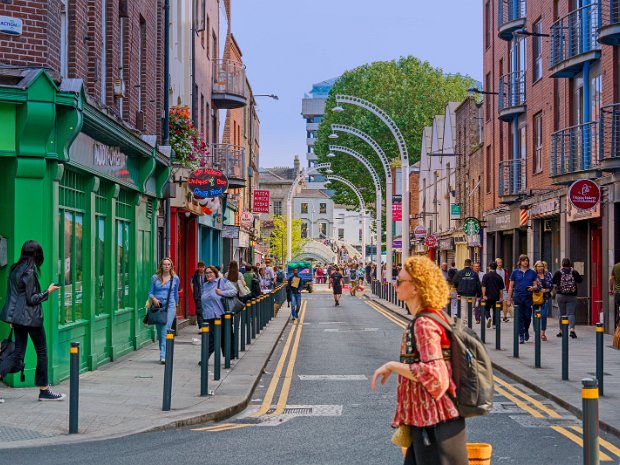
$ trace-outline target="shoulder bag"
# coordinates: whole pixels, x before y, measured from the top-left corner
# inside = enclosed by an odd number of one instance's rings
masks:
[[[169,305],[172,286],[174,277],[170,277],[169,286],[167,297],[166,304],[164,308],[151,305],[148,309],[144,319],[144,323],[150,325],[165,325],[167,322],[167,313]]]
[[[221,300],[224,308],[225,313],[229,313],[235,315],[241,312],[241,311],[246,305],[236,296],[229,297],[221,296]],[[217,289],[221,289],[220,288],[221,279],[218,279]]]
[[[20,360],[13,360],[12,355],[15,349],[15,344],[13,338],[13,330],[12,327],[7,338],[0,343],[0,380],[7,374],[21,372],[20,379],[21,383],[25,381],[25,376],[24,371],[25,367],[23,358]]]

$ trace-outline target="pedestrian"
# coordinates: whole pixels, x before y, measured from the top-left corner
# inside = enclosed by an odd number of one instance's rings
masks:
[[[199,329],[203,326],[203,321],[201,303],[201,293],[202,285],[206,280],[205,272],[206,264],[202,261],[197,262],[197,268],[193,275],[192,274],[190,285],[194,302],[195,304],[197,325]]]
[[[495,263],[497,264],[497,268],[496,273],[504,280],[505,286],[503,292],[503,301],[502,305],[503,315],[503,322],[509,322],[508,315],[514,316],[513,315],[512,305],[509,305],[508,297],[509,279],[509,275],[508,271],[503,268],[503,260],[500,258],[496,258]]]
[[[391,274],[392,282],[396,280],[398,276],[399,271],[398,266],[395,262],[392,266],[392,270]]]
[[[482,299],[485,303],[485,311],[487,319],[487,327],[491,327],[491,322],[494,328],[496,325],[495,309],[496,303],[501,301],[503,296],[503,292],[505,285],[503,278],[496,273],[497,265],[494,261],[489,264],[490,271],[484,275],[481,283],[482,289]]]
[[[575,327],[575,311],[578,291],[577,284],[582,283],[584,278],[572,267],[571,259],[563,258],[561,264],[561,269],[554,274],[552,280],[557,290],[556,299],[560,313],[560,322],[563,317],[567,317],[569,321],[570,337],[576,338]],[[556,337],[562,337],[561,329]]]
[[[358,282],[357,271],[357,266],[358,265],[354,264],[350,267],[349,272],[350,286],[351,286],[350,290],[350,294],[351,296],[355,296]]]
[[[279,265],[281,266],[276,266],[276,285],[280,285],[284,283],[286,280],[285,266],[283,265]]]
[[[265,293],[272,289],[274,280],[270,277],[267,271],[266,267],[263,267],[259,269],[259,277],[260,283],[261,293]]]
[[[510,276],[510,282],[508,294],[509,303],[513,303],[518,306],[519,318],[519,340],[520,344],[524,344],[524,342],[529,340],[529,328],[531,323],[533,302],[532,297],[533,292],[536,288],[536,281],[537,279],[536,272],[529,267],[529,257],[523,254],[519,256],[517,266],[512,272]]]
[[[472,269],[472,263],[471,259],[465,259],[464,264],[464,268],[456,273],[453,282],[457,292],[457,295],[471,299],[475,299],[476,297],[481,295],[481,285],[478,273]]]
[[[546,330],[549,305],[551,300],[551,292],[553,288],[553,278],[547,267],[547,262],[538,260],[534,265],[534,269],[537,275],[537,281],[536,292],[542,292],[543,302],[541,305],[534,305],[534,311],[539,310],[541,314],[540,321],[540,336],[542,341],[547,341]]]
[[[246,283],[246,286],[251,289],[252,284],[252,280],[255,276],[254,272],[254,268],[253,266],[248,264],[245,271],[243,275]]]
[[[338,266],[335,266],[332,274],[330,277],[330,285],[333,290],[333,294],[335,303],[335,307],[340,305],[339,301],[342,295],[343,275],[341,274]]]
[[[448,278],[448,267],[447,263],[443,262],[441,265],[441,272],[443,277],[447,280]]]
[[[613,265],[611,274],[609,278],[609,295],[614,297],[614,310],[615,326],[617,327],[620,322],[620,261]]]
[[[367,283],[370,284],[372,281],[372,264],[369,262],[368,262],[365,267],[365,278]]]
[[[209,358],[214,351],[215,345],[215,321],[222,318],[225,312],[222,300],[222,297],[232,297],[237,295],[237,290],[231,282],[224,278],[220,278],[216,266],[210,266],[206,268],[205,273],[207,280],[202,287],[202,294],[201,298],[204,322],[209,325]],[[224,350],[224,338],[220,337],[222,350]]]
[[[404,464],[433,465],[468,465],[466,442],[467,438],[465,420],[460,416],[452,399],[456,397],[456,386],[452,378],[451,364],[444,359],[450,346],[450,336],[444,328],[430,318],[414,318],[425,313],[433,313],[448,322],[441,309],[449,302],[449,288],[438,267],[426,257],[417,256],[408,258],[396,281],[396,291],[399,300],[405,301],[408,312],[414,317],[402,337],[400,362],[390,361],[375,371],[370,387],[375,391],[378,380],[383,385],[393,372],[398,375],[396,412],[392,422],[392,427],[404,430],[408,445]]]
[[[166,324],[157,324],[156,327],[160,349],[160,363],[165,364],[166,348],[166,334],[172,328],[176,315],[176,308],[178,300],[178,294],[180,285],[180,281],[174,270],[174,265],[170,258],[166,257],[161,260],[156,274],[152,276],[149,294],[152,303],[155,307],[164,308],[167,316]]]
[[[474,304],[474,312],[476,323],[480,325],[481,313],[481,292],[476,297]],[[472,268],[475,273],[476,272],[481,283],[483,278],[486,273],[481,270],[481,266],[479,262],[474,262]]]
[[[299,268],[293,268],[292,275],[288,279],[288,288],[287,290],[290,294],[291,306],[292,318],[294,323],[298,320],[299,316],[299,312],[301,304],[301,291],[303,287],[303,279],[299,275]]]
[[[57,393],[51,390],[48,383],[48,363],[46,335],[43,323],[44,318],[43,314],[42,303],[48,300],[49,296],[61,287],[52,282],[43,293],[39,283],[40,268],[44,261],[44,254],[41,245],[33,240],[28,240],[22,246],[19,260],[11,266],[9,272],[6,299],[0,316],[0,320],[10,324],[14,332],[14,349],[5,367],[12,370],[23,366],[29,336],[32,341],[37,357],[34,382],[39,389],[38,401],[61,401],[65,398],[65,394]],[[0,372],[0,381],[9,372]]]
[[[316,279],[317,284],[322,284],[323,282],[324,271],[322,267],[323,266],[318,266],[315,273]]]
[[[275,282],[276,276],[275,270],[272,266],[272,264],[271,260],[267,260],[266,263],[265,271],[266,277],[270,280],[272,284],[270,288],[268,289],[273,289],[273,286]]]
[[[245,279],[242,278],[239,271],[237,261],[231,261],[228,268],[228,272],[226,273],[225,277],[236,289],[238,298],[245,304],[251,297],[251,291],[245,283]]]

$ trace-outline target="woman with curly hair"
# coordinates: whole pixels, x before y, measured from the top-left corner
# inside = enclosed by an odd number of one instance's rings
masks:
[[[402,337],[400,362],[392,361],[388,362],[375,371],[371,384],[373,391],[378,381],[384,384],[393,372],[398,376],[396,412],[391,426],[399,429],[397,436],[408,444],[404,463],[419,465],[468,465],[465,421],[459,414],[452,399],[456,396],[456,387],[451,375],[451,367],[449,361],[450,336],[444,328],[430,318],[425,318],[423,314],[434,313],[449,321],[441,309],[445,307],[450,297],[450,290],[438,267],[426,257],[417,256],[408,258],[403,269],[398,273],[396,293],[399,299],[406,302],[409,313],[414,317]]]

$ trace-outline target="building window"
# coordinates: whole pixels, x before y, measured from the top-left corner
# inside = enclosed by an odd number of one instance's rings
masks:
[[[532,39],[533,55],[534,59],[533,80],[535,83],[542,78],[543,67],[542,56],[543,43],[542,36],[533,36]],[[533,26],[533,32],[536,34],[542,34],[542,23],[539,19]]]
[[[327,223],[319,223],[319,238],[323,239],[327,238]]]
[[[67,0],[62,0],[61,10],[60,25],[60,72],[62,77],[68,77],[68,63],[69,49],[68,45],[69,39],[69,30],[68,11]]]
[[[206,31],[207,35],[206,48],[206,53],[208,60],[210,57],[210,43],[208,35],[209,35],[209,31],[211,30],[210,25],[210,18],[207,14],[206,19]]]
[[[486,48],[489,48],[491,44],[491,14],[490,1],[488,0],[485,4],[485,19],[484,17],[485,23],[485,44]]]
[[[360,228],[358,231],[358,241],[362,242],[363,230]]]
[[[303,214],[307,214],[308,212],[308,203],[304,203],[306,202],[302,203],[301,204],[301,213]]]
[[[534,173],[539,173],[543,171],[542,162],[542,136],[543,138],[542,112],[538,112],[534,117]]]
[[[491,194],[492,188],[492,176],[493,162],[492,157],[491,146],[487,144],[486,151],[486,192]]]
[[[142,85],[146,82],[146,45],[147,47],[146,39],[146,23],[144,18],[140,17],[140,43],[138,59],[139,68],[137,88],[138,88],[138,110],[143,111],[143,105],[146,100],[146,85]]]
[[[195,28],[195,32],[200,32],[205,30],[205,14],[206,10],[205,5],[205,0],[199,0],[194,3],[195,7],[194,16],[195,22],[194,26]]]
[[[327,212],[327,204],[325,203],[320,203],[319,213],[322,214],[326,214]]]
[[[119,20],[119,76],[121,83],[126,84],[125,79],[125,62],[126,58],[125,49],[127,29],[126,25],[128,20],[124,17],[120,17]],[[123,106],[124,98],[120,97],[118,101],[118,109],[123,119],[128,119],[124,113],[124,108]]]
[[[485,105],[486,117],[487,121],[491,121],[491,100],[488,95],[485,98]],[[491,90],[491,74],[489,73],[488,72],[485,78],[485,91],[490,92]]]
[[[301,225],[301,238],[308,238],[308,223],[304,222]]]
[[[118,294],[117,309],[123,309],[131,306],[129,298],[129,258],[130,254],[129,243],[129,222],[121,220],[117,220],[117,288]]]
[[[338,239],[340,240],[344,240],[345,232],[344,228],[338,228]]]
[[[273,205],[273,214],[277,216],[282,216],[282,200],[274,200]]]
[[[101,56],[100,60],[101,68],[99,75],[100,79],[100,101],[104,104],[106,104],[107,66],[107,1],[103,0],[101,3],[101,32],[102,36],[101,51]]]

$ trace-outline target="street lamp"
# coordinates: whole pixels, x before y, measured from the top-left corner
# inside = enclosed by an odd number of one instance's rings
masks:
[[[484,95],[498,95],[498,93],[496,92],[488,91],[484,91],[474,87],[467,89],[467,92],[472,93]]]
[[[279,98],[277,95],[273,94],[253,94],[254,97],[266,97],[271,98],[274,100],[279,100]]]
[[[544,37],[550,37],[550,35],[548,34],[533,32],[527,31],[525,28],[512,32],[513,37],[514,36],[523,36]]]
[[[332,112],[337,113],[339,113],[345,111],[343,107],[339,105],[336,106],[332,108]]]
[[[338,139],[338,135],[333,132],[327,137],[330,139]]]

